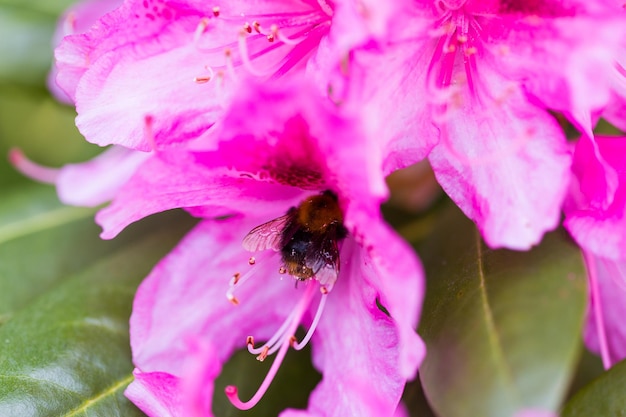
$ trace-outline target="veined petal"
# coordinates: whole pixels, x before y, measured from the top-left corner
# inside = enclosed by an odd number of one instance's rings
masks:
[[[363,266],[360,273],[364,279],[378,291],[378,301],[386,309],[396,325],[399,339],[399,358],[401,375],[408,380],[413,379],[426,353],[425,345],[415,331],[419,320],[424,293],[424,280],[422,267],[414,253],[403,240],[385,225],[379,214],[365,211],[349,210],[346,214],[346,227],[360,232],[356,238],[364,249],[362,255]]]
[[[297,204],[302,197],[302,191],[296,188],[274,183],[261,182],[235,171],[231,171],[223,167],[207,166],[195,162],[196,155],[181,151],[173,151],[147,160],[130,180],[120,189],[112,203],[97,214],[95,221],[103,227],[102,238],[111,239],[129,224],[149,215],[175,208],[189,208],[202,207],[203,212],[215,217],[240,213],[254,213],[261,217],[275,217],[277,204],[283,204],[287,207]]]
[[[139,408],[150,417],[175,417],[182,416],[179,390],[180,382],[179,378],[170,374],[162,372],[143,372],[136,368],[133,372],[134,379],[125,391],[125,395]]]
[[[342,250],[342,256],[347,262],[342,265],[342,273],[331,294],[333,298],[327,305],[314,337],[313,356],[314,365],[323,373],[323,379],[310,396],[307,415],[316,416],[393,416],[403,389],[406,379],[402,377],[399,367],[399,337],[395,323],[376,305],[377,291],[367,280],[361,279],[362,271],[369,267],[361,249],[354,241],[347,239]],[[291,412],[284,412],[281,416],[289,416]]]
[[[615,10],[604,17],[577,15],[555,19],[539,19],[536,25],[531,22],[522,30],[512,30],[506,40],[506,52],[500,52],[500,62],[511,76],[522,80],[526,91],[550,108],[571,116],[576,124],[589,135],[592,127],[589,123],[589,114],[606,106],[619,78],[623,78],[615,68],[616,62],[626,31],[623,18],[618,15],[619,11]],[[585,35],[593,30],[594,37]]]
[[[574,168],[580,188],[575,192],[582,195],[575,195],[571,197],[574,201],[565,206],[566,219],[564,223],[566,227],[580,246],[591,253],[601,257],[616,260],[622,259],[626,253],[626,137],[596,137],[595,140],[601,156],[607,167],[606,177],[602,177],[602,172],[594,171],[597,163],[592,149],[585,146],[584,142],[578,143],[577,151],[582,155],[574,161],[578,164]],[[613,197],[608,203],[603,205],[595,204],[594,194],[611,180],[610,174],[615,174],[617,183]]]
[[[555,228],[559,221],[561,204],[568,184],[570,157],[562,132],[554,120],[541,109],[529,104],[515,84],[508,83],[497,74],[481,67],[483,86],[490,88],[481,105],[471,105],[471,99],[462,100],[463,105],[453,109],[442,132],[442,142],[434,148],[429,158],[440,184],[466,215],[476,222],[486,241],[492,247],[507,247],[515,249],[526,249],[539,242],[545,232]]]
[[[63,14],[58,21],[57,27],[53,36],[53,45],[58,46],[64,37],[70,35],[87,31],[100,17],[120,6],[124,0],[84,0],[72,5]],[[48,75],[48,86],[53,95],[60,101],[66,103],[73,103],[73,94],[71,97],[57,85],[56,78],[58,71],[55,64]]]
[[[282,280],[278,271],[279,263],[267,262],[250,265],[248,261],[250,255],[239,243],[248,232],[259,223],[258,219],[233,218],[220,221],[204,221],[191,231],[169,255],[161,261],[139,287],[134,303],[131,319],[131,343],[134,364],[144,372],[160,371],[181,377],[185,369],[187,357],[193,349],[193,343],[210,342],[217,362],[224,363],[237,347],[245,346],[246,336],[253,335],[261,340],[270,336],[287,316],[302,289],[296,290],[290,280]],[[253,268],[259,270],[238,292],[239,305],[233,305],[226,296],[230,281],[236,272],[244,273]]]

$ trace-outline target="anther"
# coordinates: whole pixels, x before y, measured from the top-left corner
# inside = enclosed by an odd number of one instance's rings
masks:
[[[230,58],[232,53],[231,49],[227,47],[227,48],[224,49],[224,53],[227,58]]]
[[[156,150],[156,140],[154,134],[154,127],[153,129],[154,121],[154,117],[151,115],[146,115],[144,118],[144,134],[147,140],[150,145],[152,150]]]
[[[234,305],[236,306],[239,305],[239,300],[231,294],[228,294],[227,297],[230,302]]]
[[[249,265],[254,265],[256,263],[256,259],[254,257],[250,257],[248,263],[249,261]]]
[[[275,35],[271,33],[267,35],[267,40],[271,43],[272,41],[273,43],[275,39]]]
[[[260,34],[261,33],[260,26],[261,26],[259,22],[258,21],[254,21],[253,23],[253,27],[256,32]]]
[[[218,17],[220,14],[220,10],[219,6],[216,6],[212,8],[213,15],[216,17]]]
[[[462,44],[467,42],[468,41],[468,37],[465,35],[458,35],[457,37],[457,41]]]
[[[251,346],[253,347],[254,345],[254,340],[253,336],[247,336],[246,341],[246,345]]]
[[[252,32],[252,28],[250,24],[247,22],[246,21],[243,27],[244,29],[247,33],[251,33]]]
[[[297,339],[296,337],[292,335],[290,338],[290,342],[289,342],[291,347],[295,346],[297,343]]]
[[[285,267],[281,266],[279,269],[279,273],[282,274],[286,274],[287,271]]]
[[[268,354],[269,348],[268,346],[265,346],[262,351],[256,358],[258,361],[262,362],[266,359]]]
[[[230,285],[236,285],[238,282],[241,276],[242,275],[238,272],[234,273],[236,274],[233,274],[232,284]]]
[[[320,286],[320,291],[323,295],[327,295],[329,292],[326,286]]]
[[[467,47],[464,52],[466,56],[468,56],[473,55],[477,53],[477,48],[475,47]]]
[[[194,77],[193,81],[198,84],[203,84],[208,83],[211,79],[211,77],[209,76],[204,76],[202,77]]]

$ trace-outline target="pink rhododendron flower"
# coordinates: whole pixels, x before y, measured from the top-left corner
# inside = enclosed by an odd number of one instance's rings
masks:
[[[415,1],[403,12],[393,16],[393,30],[388,33],[389,46],[383,54],[359,51],[354,52],[351,69],[364,77],[359,93],[366,106],[371,127],[378,137],[388,142],[389,156],[385,162],[388,172],[428,156],[439,182],[450,196],[478,226],[489,246],[525,249],[538,242],[545,231],[552,229],[559,223],[560,209],[569,181],[570,157],[563,133],[546,108],[562,111],[579,125],[591,125],[591,112],[606,105],[612,93],[625,95],[623,65],[625,20],[621,4],[604,1],[483,1],[465,0]]]
[[[212,130],[221,141],[217,149],[206,151],[172,149],[158,153],[142,165],[133,178],[122,188],[111,205],[96,216],[108,239],[130,222],[152,213],[182,206],[205,219],[152,271],[138,290],[131,319],[131,339],[136,377],[126,394],[150,416],[209,415],[213,380],[235,349],[246,347],[261,360],[275,353],[273,365],[257,393],[247,402],[240,401],[235,387],[227,387],[227,395],[238,408],[248,409],[259,401],[291,346],[299,350],[311,339],[313,346],[313,363],[323,374],[323,380],[311,395],[307,415],[394,415],[406,380],[413,377],[424,353],[424,346],[414,331],[423,295],[421,269],[413,253],[382,220],[378,207],[386,195],[378,146],[363,136],[357,116],[337,114],[331,103],[316,98],[313,87],[292,79],[278,86],[250,84],[238,91],[222,122]],[[287,228],[297,224],[282,217],[298,206],[297,216],[307,216],[301,204],[318,204],[321,195],[335,231],[334,242],[326,240],[317,249],[314,236]],[[317,260],[311,266],[284,255],[302,253]],[[292,339],[299,325],[309,330],[302,340]],[[304,412],[285,411],[283,415],[300,415]],[[302,280],[296,287],[289,274]],[[312,218],[302,223],[320,222]],[[288,242],[280,236],[293,236]]]
[[[626,326],[623,321],[626,309],[626,137],[601,137],[590,138],[583,136],[576,146],[573,169],[576,175],[569,200],[565,207],[566,220],[564,224],[584,251],[590,283],[590,305],[585,340],[590,349],[601,354],[604,364],[607,368],[626,357]]]
[[[371,15],[362,10],[354,10],[353,1],[295,0],[229,1],[217,0],[211,3],[195,0],[132,0],[102,18],[88,32],[66,37],[56,52],[59,86],[75,101],[78,115],[75,123],[89,141],[102,145],[117,144],[136,149],[145,150],[195,139],[206,131],[219,117],[230,93],[242,75],[254,75],[264,79],[280,77],[287,72],[309,67],[309,75],[319,81],[319,89],[325,92],[331,79],[341,79],[338,63],[353,45],[367,43],[386,31],[381,27],[389,20],[380,18],[391,13],[387,5],[379,14]],[[147,116],[152,122],[153,137],[146,138],[144,126]]]

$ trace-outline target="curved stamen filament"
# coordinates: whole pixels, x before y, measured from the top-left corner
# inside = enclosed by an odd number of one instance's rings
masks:
[[[236,386],[227,386],[225,390],[225,394],[234,406],[242,410],[247,410],[255,406],[260,400],[268,389],[276,374],[284,358],[289,347],[292,343],[292,337],[284,337],[277,355],[268,373],[257,391],[250,400],[243,402],[238,398],[238,391]],[[290,335],[294,334],[301,320],[311,301],[316,286],[309,282],[304,295],[299,302],[294,310],[294,315],[287,329],[286,334]]]
[[[301,350],[307,345],[311,338],[318,324],[322,314],[326,301],[329,292],[322,291],[322,293],[318,307],[313,321],[307,333],[301,342],[296,342],[294,338],[292,341],[292,347],[296,350]],[[325,287],[321,287],[322,290]]]
[[[597,274],[598,271],[596,261],[593,255],[583,255],[585,263],[586,263],[591,295],[591,304],[594,312],[594,316],[596,323],[597,334],[601,356],[604,368],[608,369],[612,366],[612,362],[609,350],[604,320],[604,316],[601,304],[601,297]]]
[[[241,59],[244,66],[248,72],[252,75],[256,77],[264,77],[270,75],[272,71],[262,72],[257,70],[253,65],[250,58],[247,45],[247,36],[243,33],[239,35],[238,43],[240,54]]]
[[[262,346],[258,348],[254,348],[254,340],[252,336],[248,337],[247,344],[248,351],[252,354],[256,355],[262,353],[266,347],[272,349],[284,336],[289,325],[292,321],[296,310],[293,310],[281,326],[269,340]]]
[[[46,167],[35,163],[26,157],[20,149],[14,148],[9,151],[9,159],[12,165],[21,173],[30,178],[43,183],[51,184],[55,183],[60,173],[60,169]]]

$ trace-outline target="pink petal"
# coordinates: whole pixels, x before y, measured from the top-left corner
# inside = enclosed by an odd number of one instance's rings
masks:
[[[253,212],[262,217],[269,217],[276,212],[276,206],[282,204],[288,207],[298,204],[302,196],[301,190],[277,184],[260,182],[235,172],[230,172],[218,167],[205,166],[195,162],[193,155],[185,152],[172,152],[149,159],[119,191],[111,205],[100,211],[96,217],[96,222],[103,227],[102,237],[106,239],[112,238],[129,224],[151,214],[175,208],[204,206],[202,213],[210,214],[214,217],[236,213],[248,213]]]
[[[582,184],[572,197],[575,201],[565,206],[566,219],[564,224],[581,247],[595,255],[616,260],[622,259],[626,253],[626,138],[620,137],[596,137],[595,140],[601,156],[607,167],[604,178],[596,169],[597,161],[591,148],[585,147],[584,142],[579,143],[577,151],[582,154],[576,160],[575,170],[578,182]],[[612,181],[611,174],[616,174],[618,185],[609,204],[594,204],[597,190],[602,190],[606,183]]]
[[[59,19],[53,38],[53,43],[55,47],[59,45],[63,37],[73,34],[87,31],[100,17],[120,6],[124,0],[84,0],[70,6]],[[73,102],[73,96],[70,96],[56,84],[56,77],[58,73],[56,66],[53,66],[48,77],[48,87],[53,94],[58,100],[69,104]]]
[[[103,237],[110,238],[130,223],[147,215],[177,207],[194,207],[194,213],[212,217],[254,210],[261,216],[267,208],[271,211],[273,202],[288,201],[290,206],[298,204],[302,189],[318,191],[335,190],[340,197],[340,205],[347,205],[357,202],[373,207],[378,205],[386,195],[387,191],[380,168],[382,157],[378,148],[360,129],[358,115],[337,113],[330,103],[317,96],[313,87],[301,78],[284,79],[280,84],[250,84],[244,89],[238,91],[221,123],[212,130],[206,143],[199,141],[192,146],[197,149],[211,149],[218,137],[220,141],[217,151],[189,153],[172,150],[160,153],[145,164],[137,174],[118,194],[112,205],[100,212],[95,220],[104,227]],[[272,112],[267,112],[267,103],[272,103]]]
[[[145,372],[158,371],[181,376],[190,350],[190,343],[210,342],[217,361],[221,363],[225,362],[236,348],[245,346],[246,336],[253,335],[261,340],[269,337],[286,317],[297,300],[298,294],[290,280],[282,280],[278,270],[280,259],[268,259],[250,266],[248,260],[251,254],[245,251],[239,243],[250,230],[263,222],[258,219],[233,218],[220,221],[204,221],[193,229],[167,257],[162,260],[142,283],[137,292],[130,321],[131,329],[131,343],[134,364]],[[246,273],[251,267],[257,271],[237,294],[240,304],[235,306],[225,297],[234,272]],[[283,212],[278,205],[276,216]]]
[[[608,9],[597,15],[580,13],[574,17],[553,19],[528,28],[524,31],[513,31],[507,42],[510,49],[516,51],[525,50],[525,53],[509,53],[503,61],[508,67],[509,72],[525,78],[524,85],[527,91],[538,99],[548,107],[569,114],[584,132],[591,135],[590,113],[606,106],[615,87],[615,80],[621,77],[615,69],[615,61],[622,47],[622,40],[626,34],[623,19],[614,16],[618,9],[612,10]],[[594,36],[586,36],[593,30]]]
[[[136,368],[133,373],[134,377],[134,381],[127,387],[125,394],[134,404],[150,417],[174,417],[181,416],[181,406],[179,388],[180,383],[179,378],[167,373],[159,372],[143,372]]]
[[[476,222],[486,241],[492,247],[508,247],[514,249],[527,249],[541,240],[544,233],[556,227],[559,221],[561,204],[566,191],[570,158],[562,132],[554,120],[541,109],[530,105],[516,87],[485,66],[478,68],[483,87],[488,89],[482,102],[475,103],[468,97],[463,100],[462,105],[447,116],[446,130],[442,130],[442,142],[434,148],[429,158],[439,182],[447,193],[468,216]],[[487,101],[487,96],[499,101]]]
[[[382,144],[384,159],[382,164],[386,174],[420,161],[426,157],[438,140],[439,132],[434,123],[430,109],[431,104],[428,98],[432,95],[426,88],[427,70],[430,59],[428,51],[431,46],[426,42],[418,42],[408,50],[404,44],[386,48],[384,55],[375,51],[360,50],[356,51],[351,65],[352,81],[355,85],[354,102],[364,114],[363,120],[370,135]],[[409,22],[412,26],[426,30],[431,22],[418,20]]]
[[[377,291],[368,281],[362,279],[362,274],[370,267],[360,248],[349,238],[342,249],[342,257],[346,263],[342,264],[342,272],[331,294],[332,298],[327,304],[317,330],[314,335],[313,356],[314,364],[323,374],[323,379],[311,394],[307,415],[320,416],[356,415],[361,416],[391,416],[395,411],[404,387],[405,379],[401,376],[399,366],[399,336],[394,321],[379,309],[376,303]],[[284,412],[281,416],[289,416],[291,412]]]
[[[83,163],[65,165],[60,171],[56,180],[57,190],[60,199],[64,204],[93,207],[112,200],[120,188],[129,180],[140,165],[148,158],[150,154],[125,149],[120,147],[112,147],[93,159]]]
[[[609,207],[613,201],[618,184],[617,172],[607,163],[602,155],[595,138],[583,135],[579,140],[576,146],[573,159],[572,171],[577,176],[579,187],[585,201],[584,205],[605,209]]]
[[[279,259],[275,257],[252,266],[248,264],[249,253],[238,244],[253,227],[259,224],[259,220],[230,219],[222,221],[206,221],[197,226],[152,272],[141,285],[136,295],[131,320],[131,343],[134,364],[144,373],[160,375],[150,388],[130,387],[134,390],[127,395],[143,409],[157,409],[164,400],[158,396],[163,393],[168,404],[172,402],[170,398],[176,399],[176,406],[186,406],[187,413],[172,411],[172,416],[188,416],[191,412],[200,413],[202,409],[209,410],[212,399],[212,384],[221,366],[237,348],[245,346],[247,336],[252,335],[261,340],[267,340],[289,313],[300,295],[290,280],[283,280],[278,271]],[[250,267],[258,270],[237,294],[240,304],[235,306],[225,297],[232,275],[239,270],[244,275]],[[163,377],[166,381],[182,379],[174,385],[162,383]]]
[[[378,213],[359,212],[350,209],[346,214],[346,226],[351,230],[355,230],[360,232],[356,239],[362,240],[361,244],[366,250],[363,256],[363,267],[360,273],[377,290],[380,303],[385,307],[396,324],[399,337],[400,360],[400,371],[402,376],[407,379],[413,379],[426,353],[425,345],[415,331],[419,320],[424,293],[424,280],[422,267],[411,248],[398,236],[384,224]]]
[[[624,98],[614,95],[613,95],[607,107],[603,110],[602,116],[608,120],[612,124],[620,129],[624,132],[626,132],[626,97]]]

